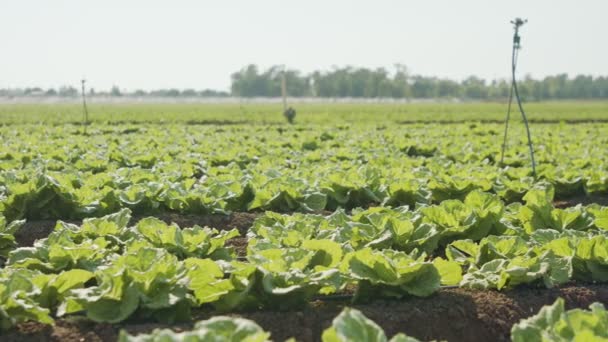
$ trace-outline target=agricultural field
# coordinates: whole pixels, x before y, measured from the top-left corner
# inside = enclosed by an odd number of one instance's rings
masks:
[[[608,102],[554,102],[528,104],[536,162],[536,176],[532,171],[525,132],[520,118],[513,114],[504,160],[501,164],[505,104],[488,103],[300,104],[295,125],[285,123],[278,104],[95,104],[90,107],[90,125],[83,126],[81,108],[75,104],[0,104],[0,341],[144,341],[192,339],[211,340],[223,335],[226,341],[250,340],[345,341],[488,341],[493,340],[540,341],[544,337],[569,340],[576,335],[588,340],[607,337],[608,263]]]
[[[504,123],[506,107],[505,103],[455,102],[383,102],[350,102],[337,101],[316,103],[304,102],[295,104],[298,113],[297,122],[301,124],[318,124],[371,123],[380,125],[390,123],[447,122],[456,122],[479,121],[493,123]],[[234,102],[220,103],[156,103],[152,102],[130,103],[97,103],[89,104],[90,122],[123,124],[136,123],[179,123],[194,124],[283,124],[282,109],[280,103],[258,103],[254,100],[243,100]],[[13,103],[6,100],[0,103],[0,124],[30,123],[67,124],[81,124],[83,119],[82,105],[72,103]],[[608,122],[606,111],[608,101],[555,101],[553,102],[534,102],[525,105],[530,122]]]

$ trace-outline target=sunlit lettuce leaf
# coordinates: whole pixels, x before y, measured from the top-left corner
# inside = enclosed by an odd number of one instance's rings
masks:
[[[518,218],[526,232],[530,233],[540,229],[557,229],[557,226],[552,216],[552,212],[553,208],[551,203],[553,199],[553,194],[552,190],[540,189],[532,189],[523,198],[526,202],[525,206],[521,206],[518,214]]]
[[[412,208],[419,204],[430,204],[432,193],[421,184],[421,182],[414,180],[405,180],[400,182],[390,183],[388,190],[390,196],[384,200],[384,204],[390,206],[401,206],[406,205]]]
[[[448,200],[444,201],[439,205],[421,208],[425,221],[436,224],[440,232],[442,243],[448,243],[454,240],[468,238],[474,240],[478,240],[488,235],[499,228],[499,221],[505,207],[498,197],[490,194],[477,191],[473,191],[468,194],[463,202],[456,200]]]
[[[85,310],[88,318],[97,322],[103,322],[116,323],[125,320],[138,308],[140,300],[138,291],[130,282],[124,270],[120,270],[114,274],[106,273],[100,273],[96,275],[98,286],[74,290],[71,296],[66,299],[66,303],[57,314],[63,315],[72,313],[76,311]]]
[[[224,279],[224,272],[221,267],[212,260],[206,259],[189,258],[184,260],[184,264],[187,269],[188,284],[188,288],[193,291],[198,304],[210,303],[218,300],[224,295],[235,289],[231,279]]]
[[[518,256],[508,259],[504,259],[498,258],[485,263],[479,267],[475,266],[470,268],[461,281],[460,286],[478,289],[497,289],[510,288],[521,284],[540,283],[549,288],[565,283],[572,278],[573,272],[572,257],[558,257],[550,251],[546,251],[541,256]]]
[[[314,238],[324,218],[319,215],[307,215],[299,213],[295,213],[292,215],[287,215],[271,212],[266,212],[256,219],[249,231],[248,235],[250,238],[263,239],[272,243],[278,246],[297,247],[302,240]]]
[[[145,239],[153,246],[165,249],[181,258],[192,257],[197,257],[202,258],[206,257],[230,259],[232,257],[232,253],[228,248],[224,248],[225,243],[228,239],[239,236],[238,230],[234,229],[229,231],[218,231],[207,227],[203,228],[196,226],[191,228],[181,229],[175,224],[169,225],[159,219],[152,217],[141,219],[134,228],[137,236]]]
[[[551,216],[554,223],[554,227],[559,230],[577,230],[586,231],[594,226],[594,218],[590,216],[580,205],[578,206],[565,209],[553,209],[551,212]]]
[[[98,237],[110,235],[120,237],[127,233],[126,229],[131,219],[131,210],[125,208],[113,214],[110,214],[103,217],[95,218],[87,218],[83,220],[79,233],[91,237]]]
[[[32,272],[28,275],[32,281],[41,291],[40,295],[35,296],[37,302],[47,308],[53,308],[64,301],[69,294],[71,290],[83,288],[86,282],[87,282],[94,277],[94,273],[84,270],[78,269],[74,269],[57,274],[37,274]]]
[[[341,342],[358,341],[381,342],[417,342],[418,340],[401,333],[388,340],[384,332],[381,327],[371,320],[363,315],[360,311],[347,307],[333,320],[331,326],[323,331],[321,338],[323,342]]]
[[[383,251],[375,251],[368,248],[346,254],[340,267],[341,271],[349,277],[358,281],[358,286],[356,298],[363,300],[375,296],[401,297],[408,294],[416,296],[427,296],[433,293],[439,288],[441,279],[439,272],[433,264],[420,259],[415,259],[404,253],[387,250]]]
[[[587,208],[587,210],[593,217],[595,226],[600,229],[607,230],[608,232],[608,207],[591,206]]]
[[[77,216],[81,207],[74,193],[73,187],[69,183],[67,179],[62,179],[58,177],[51,177],[49,174],[37,173],[26,183],[20,184],[16,184],[10,188],[10,194],[3,204],[3,214],[9,222],[10,221],[26,218],[27,219],[43,219],[61,217],[69,218]]]
[[[200,321],[196,323],[192,330],[180,333],[176,333],[168,329],[157,329],[149,334],[140,334],[135,336],[129,335],[126,331],[121,330],[118,340],[120,342],[169,342],[173,341],[204,342],[210,341],[221,342],[231,342],[235,341],[252,342],[260,342],[269,341],[270,333],[265,332],[262,328],[252,321],[241,318],[217,316],[205,321]]]
[[[566,311],[563,298],[558,298],[553,305],[544,306],[536,315],[522,320],[511,328],[511,339],[515,342],[568,341],[603,341],[608,340],[608,312],[601,303],[594,303],[590,305],[589,310],[575,309]]]
[[[29,321],[35,321],[48,324],[52,324],[53,320],[50,316],[49,309],[42,307],[34,298],[41,295],[41,289],[34,284],[30,278],[30,272],[9,272],[0,273],[0,330],[5,330],[20,322]]]
[[[438,257],[433,260],[433,264],[439,273],[441,280],[441,285],[448,286],[452,286],[457,285],[461,282],[462,278],[462,269],[460,265],[456,262],[452,261],[447,261],[442,258]]]
[[[24,247],[13,250],[9,255],[8,264],[12,267],[27,268],[54,272],[79,268],[92,271],[104,263],[106,258],[113,254],[116,250],[117,246],[112,246],[111,241],[103,237],[93,239],[76,236],[70,231],[65,229],[51,233],[48,238],[36,241],[33,247]]]
[[[100,269],[95,272],[98,285],[82,289],[73,290],[71,300],[76,301],[86,312],[89,318],[98,322],[119,322],[129,317],[138,307],[152,311],[176,306],[187,299],[187,285],[186,269],[174,256],[161,249],[141,247],[132,252],[116,258],[109,267]],[[71,313],[67,311],[63,314]]]
[[[7,225],[6,219],[0,213],[0,257],[6,258],[9,252],[17,247],[17,244],[15,240],[14,234],[22,227],[26,220],[20,220],[14,221]]]
[[[256,284],[256,295],[264,306],[271,306],[286,307],[290,305],[296,306],[303,305],[317,293],[329,293],[334,292],[343,286],[344,282],[343,276],[336,267],[342,259],[342,250],[339,244],[328,240],[310,240],[302,242],[302,248],[285,248],[267,249],[260,251],[255,254],[248,256],[249,261],[257,267],[255,280]]]
[[[597,236],[590,239],[580,239],[576,246],[576,253],[575,260],[582,263],[581,267],[577,268],[577,276],[585,280],[608,281],[608,239],[603,236]]]
[[[458,176],[453,176],[451,177],[443,175],[439,175],[436,177],[431,179],[428,186],[432,193],[433,201],[437,203],[452,199],[457,200],[464,200],[467,195],[475,190],[489,191],[492,183],[484,179],[480,179]]]

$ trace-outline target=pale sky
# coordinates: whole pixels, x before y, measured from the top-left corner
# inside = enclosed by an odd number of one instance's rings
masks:
[[[69,84],[77,86],[84,75],[91,86],[102,91],[116,84],[122,89],[194,88],[228,90],[231,73],[252,62],[265,68],[278,63],[306,72],[329,69],[335,66],[391,67],[396,63],[405,64],[412,73],[460,80],[469,75],[475,75],[488,79],[509,78],[512,31],[509,21],[518,15],[530,21],[522,29],[522,47],[518,72],[522,77],[528,73],[537,78],[560,73],[601,75],[608,76],[608,0],[529,0],[525,1],[455,0],[294,1],[262,0],[221,1],[89,0],[0,0],[0,88],[40,86],[46,88]]]

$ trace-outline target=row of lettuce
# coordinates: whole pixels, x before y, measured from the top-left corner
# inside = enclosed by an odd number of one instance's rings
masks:
[[[565,301],[559,297],[553,304],[542,307],[538,313],[515,324],[511,330],[511,341],[517,342],[570,341],[603,341],[608,339],[608,310],[600,303],[594,303],[590,305],[589,310],[579,309],[565,310]],[[155,330],[149,334],[130,335],[124,330],[120,333],[119,342],[152,342],[189,341],[193,342],[202,341],[270,341],[270,333],[266,332],[254,322],[246,319],[221,316],[204,321],[197,322],[192,330],[178,333],[168,329]],[[389,339],[381,327],[358,310],[347,307],[333,320],[331,326],[323,331],[320,340],[324,342],[347,342],[356,341],[379,342],[415,342],[420,341],[403,333],[399,333]]]
[[[500,137],[498,128],[457,125],[447,130],[442,125],[395,127],[374,126],[300,127],[278,128],[239,126],[224,128],[169,125],[162,128],[155,126],[140,126],[121,128],[101,126],[89,136],[73,135],[69,127],[25,126],[17,130],[0,127],[3,144],[0,148],[0,212],[9,219],[72,219],[106,215],[127,207],[140,216],[166,211],[202,214],[215,212],[263,210],[304,212],[374,205],[394,206],[436,203],[449,199],[463,200],[468,193],[477,190],[495,193],[508,203],[520,201],[528,189],[539,181],[551,184],[558,199],[587,194],[608,195],[608,155],[605,147],[608,125],[553,126],[535,133],[538,179],[532,178],[525,145],[511,141],[505,155],[505,165],[500,166]]]
[[[80,226],[60,221],[48,238],[36,241],[33,247],[16,247],[14,233],[24,221],[0,222],[0,250],[5,259],[0,275],[0,317],[3,329],[25,320],[51,323],[54,317],[82,313],[97,322],[119,322],[132,317],[149,317],[172,321],[189,319],[191,308],[208,307],[221,311],[267,308],[274,309],[289,309],[304,306],[317,296],[351,293],[354,301],[411,296],[429,296],[446,284],[477,289],[503,289],[525,284],[551,287],[574,280],[608,282],[608,208],[595,205],[558,210],[551,205],[552,193],[546,189],[535,189],[525,195],[525,204],[517,203],[506,205],[495,195],[477,191],[470,193],[463,201],[451,200],[428,206],[391,208],[381,207],[353,211],[350,215],[340,210],[328,216],[309,214],[285,215],[269,212],[258,218],[249,231],[246,256],[238,257],[227,241],[240,235],[236,230],[226,231],[197,227],[182,229],[153,218],[143,219],[130,227],[131,211],[126,209],[101,218],[86,218]]]
[[[333,171],[315,181],[290,177],[272,169],[266,170],[262,175],[243,174],[237,177],[219,174],[173,182],[156,179],[155,171],[136,169],[126,169],[111,173],[103,173],[87,176],[50,172],[16,176],[0,172],[0,213],[9,220],[28,219],[78,219],[103,216],[127,207],[138,215],[152,215],[165,212],[176,212],[184,214],[222,214],[233,212],[269,210],[283,212],[318,212],[324,210],[348,209],[380,205],[395,207],[407,205],[411,207],[440,203],[446,200],[464,200],[468,194],[477,191],[493,193],[507,203],[521,202],[528,189],[537,186],[550,186],[559,197],[581,194],[608,194],[608,178],[604,175],[589,180],[579,176],[575,181],[553,178],[537,181],[528,176],[529,169],[505,169],[494,179],[480,179],[482,170],[462,170],[460,176],[438,175],[428,181],[429,175],[419,178],[408,176],[399,178],[382,176],[379,168],[361,166],[356,169]]]

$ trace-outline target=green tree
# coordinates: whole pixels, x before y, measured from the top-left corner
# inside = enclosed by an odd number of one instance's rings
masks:
[[[111,87],[110,94],[111,96],[115,96],[118,97],[122,96],[122,94],[119,87],[115,85]]]

